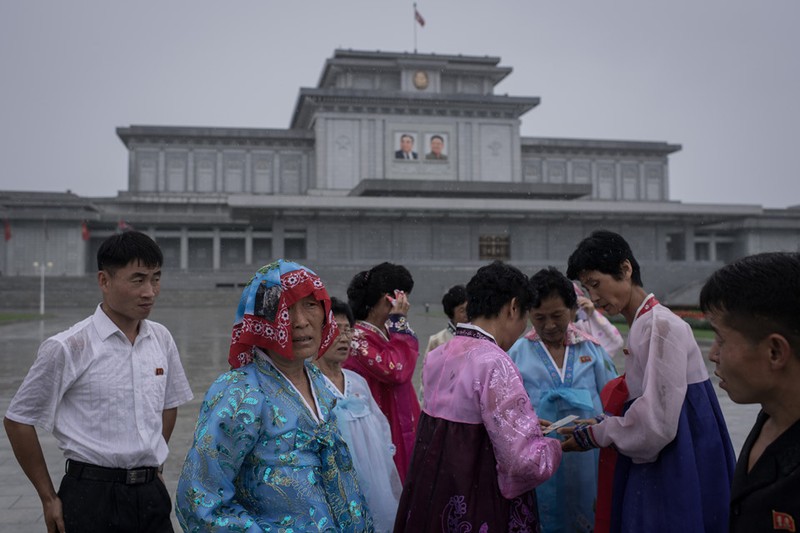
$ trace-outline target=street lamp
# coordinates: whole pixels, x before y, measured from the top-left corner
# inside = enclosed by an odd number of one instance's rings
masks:
[[[40,301],[39,314],[44,316],[45,312],[45,275],[46,269],[53,267],[53,263],[49,261],[45,263],[43,260],[41,263],[36,260],[33,264],[34,268],[40,270]]]

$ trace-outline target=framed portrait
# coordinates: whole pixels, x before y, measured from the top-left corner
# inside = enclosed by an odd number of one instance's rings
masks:
[[[448,133],[442,132],[434,132],[432,133],[426,133],[424,137],[424,159],[426,162],[437,161],[448,161],[449,143],[449,137]]]
[[[417,161],[420,159],[418,145],[418,134],[414,132],[397,131],[394,135],[394,148],[395,146],[394,156],[394,160]]]

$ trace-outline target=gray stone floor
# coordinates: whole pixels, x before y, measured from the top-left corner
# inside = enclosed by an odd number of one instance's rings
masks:
[[[165,480],[170,493],[174,494],[179,473],[187,450],[190,444],[199,405],[206,390],[215,377],[227,369],[227,350],[234,309],[195,308],[191,309],[156,309],[151,318],[164,324],[171,330],[182,356],[184,365],[195,396],[193,401],[179,409],[179,416],[170,445],[170,455],[165,467]],[[19,323],[0,326],[0,412],[4,412],[34,359],[38,345],[42,340],[68,327],[91,313],[94,309],[54,309],[46,320]],[[45,531],[40,503],[35,491],[16,462],[6,435],[3,431],[0,440],[0,516],[0,533]],[[758,410],[757,406],[744,406],[733,404],[724,392],[717,389],[736,452],[740,449]],[[428,336],[442,328],[445,323],[444,314],[432,311],[439,306],[431,306],[430,314],[424,313],[423,305],[412,308],[409,319],[420,339],[424,350]],[[52,436],[40,431],[39,435],[52,478],[57,487],[64,472],[64,460]],[[415,379],[419,380],[419,367]]]

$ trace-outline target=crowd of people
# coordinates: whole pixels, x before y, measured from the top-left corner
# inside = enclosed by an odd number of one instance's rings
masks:
[[[600,229],[577,244],[564,274],[552,266],[529,275],[500,260],[481,267],[466,284],[453,286],[442,298],[447,327],[431,337],[423,354],[408,317],[414,280],[407,267],[386,262],[354,274],[343,300],[329,295],[322,278],[305,266],[281,258],[260,268],[245,286],[233,322],[227,370],[206,390],[174,498],[178,523],[186,531],[496,532],[714,532],[795,531],[800,520],[800,254],[775,252],[746,257],[716,271],[703,286],[699,303],[716,335],[710,354],[720,386],[737,403],[759,403],[762,408],[737,461],[706,365],[690,326],[644,289],[641,269],[628,243],[618,234]],[[4,426],[18,462],[40,496],[47,532],[171,532],[172,500],[160,476],[179,407],[193,397],[174,342],[167,328],[147,319],[159,293],[163,257],[157,244],[141,232],[129,231],[108,238],[98,250],[98,282],[103,298],[93,315],[45,341],[5,415]],[[36,427],[53,433],[66,459],[66,472],[57,491],[44,461]],[[626,340],[607,318],[620,314],[629,327]],[[420,365],[423,382],[415,389],[412,377]],[[614,360],[623,357],[620,376]]]

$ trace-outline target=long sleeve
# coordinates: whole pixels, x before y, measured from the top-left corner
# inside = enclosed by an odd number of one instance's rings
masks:
[[[544,437],[539,426],[539,420],[533,409],[518,372],[509,357],[495,359],[487,380],[478,385],[479,390],[474,391],[480,395],[481,416],[492,443],[497,461],[498,486],[504,498],[511,499],[529,491],[549,479],[555,472],[561,460],[561,449],[559,440]]]
[[[210,388],[203,402],[197,424],[193,443],[188,452],[177,488],[176,499],[176,513],[184,531],[261,531],[255,520],[235,498],[235,480],[245,459],[254,447],[259,435],[261,422],[259,392],[241,379],[242,373],[232,371],[221,376]]]
[[[357,347],[354,351],[351,359],[345,362],[345,368],[356,370],[361,374],[372,378],[382,383],[397,384],[408,382],[412,379],[419,352],[418,338],[410,327],[404,315],[391,315],[388,323],[390,336],[387,342],[378,332],[361,329],[359,323],[354,341]]]
[[[591,429],[592,436],[599,445],[605,447],[614,444],[619,452],[629,457],[636,463],[654,462],[662,449],[674,439],[677,433],[679,416],[686,396],[687,386],[687,370],[690,353],[690,341],[697,350],[694,340],[686,338],[688,326],[682,330],[665,317],[657,315],[655,310],[642,325],[634,324],[629,337],[629,348],[632,354],[629,363],[631,367],[627,374],[630,394],[634,401],[623,416],[608,418]]]

